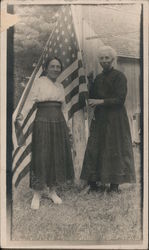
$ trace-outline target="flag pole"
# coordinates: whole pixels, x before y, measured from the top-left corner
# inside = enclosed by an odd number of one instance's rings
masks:
[[[43,59],[44,53],[45,55],[46,50],[45,50],[53,34],[55,26],[56,26],[56,22],[54,27],[52,31],[46,44],[42,53],[34,70],[28,82],[26,87],[20,100],[15,111],[14,110],[13,119],[15,121],[17,117],[18,116],[20,115],[23,107],[26,101],[28,95],[32,86],[32,84],[39,69],[41,65]]]
[[[76,33],[77,41],[78,39],[79,50],[81,51],[82,55],[82,60],[84,65],[85,71],[85,76],[86,74],[86,66],[84,61],[83,60],[83,53],[84,41],[83,37],[84,27],[84,19],[82,17],[82,9],[81,12],[81,25],[79,24],[81,26],[82,30],[82,32],[79,32],[79,28],[77,28],[76,21],[77,20],[76,17],[75,13],[76,13],[74,9],[75,8],[74,5],[71,5],[72,17],[73,15],[74,28]],[[86,104],[86,107],[82,110],[84,110],[85,128],[85,134],[86,144],[87,142],[89,133],[89,129],[88,114],[88,102],[89,101],[85,100]],[[79,38],[79,34],[83,34],[82,35],[80,40]],[[88,81],[87,78],[86,76],[86,81]],[[81,43],[80,41],[81,40]]]
[[[85,150],[86,146],[85,119],[85,109],[83,109],[78,112],[75,113],[72,118],[72,125],[73,142],[74,147],[73,150],[74,152],[73,159],[75,174],[75,182],[78,186],[79,185],[81,184],[80,177],[84,155]],[[82,36],[81,38],[82,30],[81,31],[82,26],[81,24],[82,18],[82,13],[80,8],[77,12],[79,16],[79,13],[81,18],[80,18],[76,17],[76,7],[77,6],[71,5],[71,9],[73,20],[74,27],[78,44],[78,49],[81,53],[82,55]]]

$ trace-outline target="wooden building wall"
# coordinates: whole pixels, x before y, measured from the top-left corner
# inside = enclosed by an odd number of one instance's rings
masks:
[[[139,129],[140,131],[139,116],[141,111],[140,104],[140,95],[141,97],[142,93],[140,93],[140,63],[139,59],[123,57],[118,57],[117,64],[117,68],[125,74],[127,78],[127,85],[128,91],[126,100],[125,104],[127,111],[128,114],[131,131],[132,136],[132,140],[135,142],[139,142]]]

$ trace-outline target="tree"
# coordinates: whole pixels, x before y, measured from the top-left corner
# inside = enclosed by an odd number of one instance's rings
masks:
[[[14,7],[14,13],[19,16],[20,20],[14,27],[14,108],[15,108],[19,100],[25,86],[29,78],[33,71],[35,66],[38,61],[43,49],[50,34],[53,28],[53,26],[56,20],[56,13],[60,6],[48,5],[19,5]]]

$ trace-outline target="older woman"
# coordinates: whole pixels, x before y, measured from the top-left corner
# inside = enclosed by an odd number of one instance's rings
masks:
[[[135,174],[133,153],[130,130],[127,114],[124,104],[127,93],[127,79],[123,73],[113,68],[112,63],[116,57],[116,52],[110,46],[105,46],[100,49],[99,57],[99,61],[103,69],[102,73],[97,76],[94,81],[93,86],[91,86],[89,104],[91,107],[95,107],[94,117],[91,123],[90,134],[85,154],[81,176],[81,179],[88,181],[92,190],[96,190],[97,186],[96,182],[99,181],[103,184],[111,183],[110,184],[109,192],[119,192],[119,184],[135,182]],[[105,185],[101,185],[100,191],[104,191]]]
[[[56,58],[52,58],[47,61],[44,73],[42,75],[36,82],[31,95],[33,100],[37,106],[37,111],[33,127],[32,146],[32,156],[30,176],[30,186],[34,191],[34,193],[31,205],[31,209],[38,209],[40,202],[40,192],[45,186],[49,187],[49,196],[54,203],[58,204],[63,203],[61,199],[57,194],[55,189],[55,185],[64,183],[68,180],[72,180],[74,176],[73,164],[72,162],[71,149],[69,141],[68,129],[62,111],[63,106],[65,99],[64,90],[62,85],[56,81],[62,70],[62,66],[60,61]]]

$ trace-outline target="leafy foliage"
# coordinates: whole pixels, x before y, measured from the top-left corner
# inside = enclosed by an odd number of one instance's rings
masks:
[[[56,20],[56,13],[58,10],[59,6],[49,5],[19,5],[14,7],[14,13],[18,15],[20,20],[14,27],[14,108],[15,108],[19,100],[23,90],[27,82],[33,71],[35,66],[38,61],[47,40],[50,35]]]

